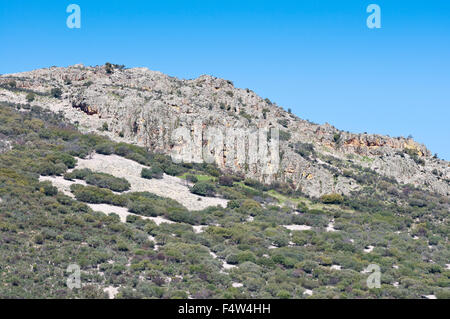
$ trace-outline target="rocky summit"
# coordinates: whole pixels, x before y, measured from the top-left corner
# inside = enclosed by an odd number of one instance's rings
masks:
[[[356,134],[339,130],[329,124],[320,125],[303,120],[267,99],[263,99],[249,89],[236,88],[231,81],[206,75],[190,80],[183,80],[144,68],[127,69],[122,66],[108,63],[102,66],[89,67],[76,65],[64,68],[54,67],[21,73],[0,76],[0,102],[36,106],[60,112],[83,132],[95,132],[106,135],[114,141],[131,143],[146,147],[149,151],[170,154],[177,151],[176,144],[171,138],[174,129],[184,127],[196,134],[195,128],[213,127],[223,130],[230,128],[277,128],[279,132],[279,146],[280,164],[276,171],[267,175],[263,162],[256,162],[249,165],[237,160],[229,145],[225,143],[222,151],[214,155],[215,162],[222,170],[241,174],[268,184],[276,181],[289,183],[296,189],[312,197],[335,193],[346,195],[363,187],[359,172],[367,170],[403,184],[410,184],[445,196],[449,196],[450,174],[450,163],[435,156],[423,145],[416,142],[411,138],[394,137],[372,134]],[[10,143],[0,135],[0,152],[10,149]],[[200,147],[206,143],[204,135],[199,134],[200,143],[195,147]]]

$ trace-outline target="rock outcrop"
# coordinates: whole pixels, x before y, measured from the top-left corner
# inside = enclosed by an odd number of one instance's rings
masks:
[[[202,148],[208,143],[204,133],[207,128],[213,127],[223,132],[236,128],[249,130],[265,128],[276,128],[280,131],[279,166],[273,160],[248,162],[248,154],[240,155],[230,147],[240,142],[247,152],[251,143],[241,137],[224,143],[223,150],[213,154],[214,160],[222,169],[243,173],[248,177],[268,183],[275,181],[290,182],[307,194],[315,196],[331,193],[349,194],[353,190],[357,190],[360,186],[353,176],[362,168],[367,167],[383,175],[394,178],[399,182],[421,186],[444,195],[449,195],[450,166],[448,162],[433,157],[425,146],[408,138],[343,132],[328,124],[318,125],[299,118],[268,100],[264,100],[249,89],[238,89],[229,81],[205,75],[193,80],[182,80],[143,68],[126,69],[116,66],[109,68],[103,66],[91,67],[77,65],[65,68],[51,68],[0,76],[0,101],[24,104],[28,103],[61,112],[84,132],[94,132],[107,135],[116,141],[124,141],[144,146],[153,151],[170,154],[177,150],[177,144],[172,137],[174,130],[181,127],[188,129],[194,142],[192,154],[202,154]],[[50,93],[55,88],[60,89],[60,94]],[[239,156],[244,156],[245,161],[240,160]]]

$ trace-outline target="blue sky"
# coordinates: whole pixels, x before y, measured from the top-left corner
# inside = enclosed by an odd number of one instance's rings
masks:
[[[441,157],[450,160],[450,1],[404,1],[356,0],[334,1],[258,1],[248,0],[207,1],[175,0],[153,1],[58,0],[54,1],[0,1],[0,73],[12,73],[55,65],[64,66],[80,63],[87,65],[103,64],[107,61],[132,67],[143,66],[182,78],[194,78],[205,73],[232,80],[237,87],[248,88],[286,108],[291,108],[296,115],[317,123],[328,122],[343,130],[402,136],[411,135]],[[370,29],[365,25],[368,14],[365,9],[371,2],[381,6],[382,29]],[[81,6],[82,24],[80,29],[68,29],[66,7],[72,2]]]

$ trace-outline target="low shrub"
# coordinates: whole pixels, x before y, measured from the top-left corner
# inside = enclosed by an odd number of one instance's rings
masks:
[[[195,194],[202,196],[207,196],[211,197],[215,196],[216,189],[215,185],[209,182],[201,181],[199,182],[198,182],[192,187],[191,191],[194,195]]]
[[[158,179],[162,179],[163,177],[163,172],[162,168],[157,165],[153,165],[150,169],[146,168],[143,168],[141,172],[141,176],[142,178],[151,179],[153,178]]]
[[[344,199],[342,195],[334,193],[335,194],[327,194],[320,197],[320,201],[325,204],[340,204],[344,202]]]

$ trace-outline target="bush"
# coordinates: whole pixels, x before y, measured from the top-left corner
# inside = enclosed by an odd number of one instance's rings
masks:
[[[83,169],[76,169],[69,173],[66,173],[64,176],[65,179],[70,180],[77,179],[84,180],[87,176],[92,174],[93,172],[89,169],[85,168]]]
[[[333,139],[336,144],[337,144],[339,143],[341,139],[341,135],[339,133],[335,133],[333,136]]]
[[[85,187],[81,185],[77,184],[73,184],[70,188],[72,192],[75,196],[77,200],[84,202],[96,204],[104,203],[113,204],[117,204],[113,198],[115,195],[109,190],[96,187],[92,186],[87,186]],[[119,205],[122,206],[124,205]]]
[[[37,234],[34,238],[34,242],[39,245],[43,244],[44,240],[44,236],[41,234]]]
[[[114,153],[114,148],[113,144],[109,143],[103,143],[98,145],[97,145],[95,150],[96,150],[97,153],[105,155],[110,155]]]
[[[60,88],[52,88],[50,92],[50,95],[55,98],[60,98],[62,96],[62,92]]]
[[[29,103],[34,101],[35,99],[35,94],[30,92],[30,94],[29,92],[26,96],[27,103],[28,101]]]
[[[289,123],[287,119],[279,119],[281,120],[277,120],[277,123],[281,125],[286,128],[288,128],[288,125]]]
[[[342,195],[338,194],[328,194],[320,197],[320,201],[325,204],[339,204],[343,203],[344,199]]]
[[[107,122],[103,122],[102,127],[101,126],[98,130],[102,132],[107,132],[109,131],[109,127]]]
[[[277,293],[277,298],[284,299],[290,299],[291,297],[291,293],[285,290],[282,290]]]
[[[207,174],[212,176],[215,177],[219,177],[221,174],[220,170],[214,165],[208,165],[206,169]]]
[[[63,175],[67,169],[67,167],[63,164],[62,163],[56,164],[49,162],[46,162],[38,164],[37,171],[40,175],[47,176],[57,175],[58,176]]]
[[[245,179],[244,182],[245,185],[251,187],[252,187],[258,190],[262,190],[263,188],[263,184],[256,180],[252,179]]]
[[[297,142],[294,147],[294,150],[295,152],[303,157],[309,157],[310,155],[314,155],[315,153],[313,144],[307,143]]]
[[[197,183],[192,187],[191,191],[194,195],[195,194],[202,196],[208,196],[212,197],[216,195],[215,194],[216,188],[215,187],[212,183],[208,182],[202,181]]]
[[[118,178],[108,174],[104,173],[95,173],[88,169],[76,169],[69,173],[65,174],[64,178],[70,180],[74,179],[78,179],[85,180],[87,184],[93,185],[102,188],[106,188],[117,192],[121,192],[129,190],[131,185],[126,179],[122,178]]]
[[[158,216],[158,212],[155,206],[152,202],[151,200],[143,199],[141,201],[131,202],[128,206],[129,211],[136,214],[150,217],[154,217]]]
[[[194,184],[198,182],[198,180],[197,176],[191,174],[187,174],[189,175],[186,175],[186,180],[189,182],[194,183]]]
[[[49,181],[44,181],[46,182],[41,182],[40,185],[41,185],[40,190],[42,192],[46,195],[49,196],[53,196],[57,194],[58,192],[57,188],[52,185]]]
[[[141,176],[142,178],[151,179],[153,178],[158,179],[162,179],[163,177],[163,171],[160,166],[154,165],[149,169],[147,168],[143,168],[141,172]]]
[[[289,141],[291,137],[291,133],[287,131],[281,130],[279,132],[279,137],[280,141]]]
[[[227,208],[232,209],[239,208],[240,206],[240,202],[237,200],[230,200],[227,204]]]
[[[219,177],[219,184],[222,186],[232,187],[233,185],[233,178],[231,176],[225,175]]]
[[[250,199],[246,199],[242,204],[241,209],[248,213],[252,215],[256,215],[260,212],[262,208],[260,204],[254,200]]]
[[[181,175],[185,170],[181,167],[173,164],[167,165],[169,166],[164,167],[164,172],[169,175],[174,176]]]
[[[102,173],[94,173],[87,176],[85,180],[88,184],[96,186],[103,188],[107,188],[113,191],[120,192],[126,191],[130,189],[130,183],[126,179],[122,178],[118,178],[108,174]]]

